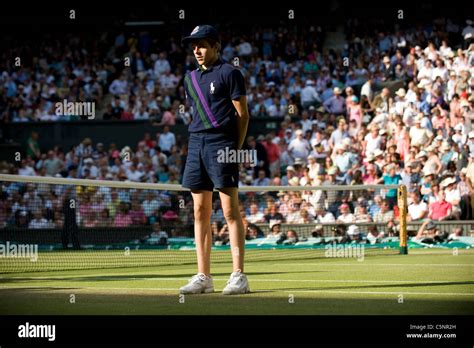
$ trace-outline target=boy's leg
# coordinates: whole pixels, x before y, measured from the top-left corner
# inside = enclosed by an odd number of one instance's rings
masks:
[[[243,273],[244,271],[244,257],[245,233],[239,209],[238,192],[238,188],[234,187],[226,188],[219,189],[219,193],[222,206],[223,214],[229,227],[229,235],[232,253],[233,267],[233,272],[239,271]]]
[[[209,277],[210,274],[210,259],[212,240],[210,218],[211,220],[212,208],[212,191],[200,190],[192,190],[192,194],[194,206],[194,229],[197,257],[198,269],[198,273],[202,273]]]

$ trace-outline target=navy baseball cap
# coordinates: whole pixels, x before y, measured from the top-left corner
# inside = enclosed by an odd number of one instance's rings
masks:
[[[194,40],[203,39],[208,38],[220,42],[218,31],[212,26],[210,25],[199,25],[194,28],[190,35],[183,38],[182,37],[182,42],[183,44],[187,44]]]

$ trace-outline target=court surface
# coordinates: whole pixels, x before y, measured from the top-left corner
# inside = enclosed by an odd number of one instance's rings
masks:
[[[474,313],[474,251],[470,250],[459,250],[456,256],[449,250],[418,249],[411,250],[409,255],[384,254],[367,256],[361,261],[351,258],[306,257],[304,253],[297,257],[286,254],[270,259],[255,260],[247,263],[246,269],[252,293],[246,295],[232,296],[223,296],[220,292],[225,285],[232,268],[228,261],[214,264],[212,270],[216,292],[211,294],[180,296],[178,290],[195,272],[195,265],[191,263],[171,265],[160,265],[78,270],[0,274],[0,312],[4,314],[59,314],[170,315],[192,314],[199,315],[357,315],[456,314],[466,315]]]

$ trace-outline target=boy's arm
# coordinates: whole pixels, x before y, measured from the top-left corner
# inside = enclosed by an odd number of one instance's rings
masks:
[[[245,137],[247,132],[249,120],[249,114],[246,96],[241,96],[236,99],[232,100],[232,102],[237,112],[238,117],[237,118],[237,130],[238,134],[237,141],[237,145],[238,149],[241,149],[245,140]]]

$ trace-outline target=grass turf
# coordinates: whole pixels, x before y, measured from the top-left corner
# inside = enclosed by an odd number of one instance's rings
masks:
[[[0,275],[0,314],[66,314],[70,315],[101,314],[131,315],[135,314],[156,315],[205,314],[253,315],[257,314],[280,315],[401,315],[412,314],[435,315],[459,314],[466,315],[474,313],[474,252],[470,250],[459,250],[456,257],[451,250],[418,249],[411,250],[409,255],[395,255],[391,253],[369,253],[362,261],[352,258],[325,258],[324,253],[305,250],[274,253],[268,250],[249,255],[246,270],[250,283],[252,293],[238,296],[224,296],[219,293],[225,285],[231,269],[228,259],[221,258],[212,268],[216,292],[212,294],[198,295],[179,297],[178,290],[195,272],[193,252],[174,251],[166,254],[170,260],[145,263],[128,263],[128,267],[58,271],[7,273]],[[59,255],[69,262],[77,262],[78,267],[88,268],[84,254],[76,253]],[[97,256],[89,261],[92,267],[105,260]],[[178,265],[180,256],[185,256],[189,263]],[[120,263],[108,261],[107,267],[117,267]],[[147,251],[155,260],[159,260],[153,251]],[[75,296],[75,303],[71,303],[71,295]],[[5,265],[0,262],[0,273]]]

